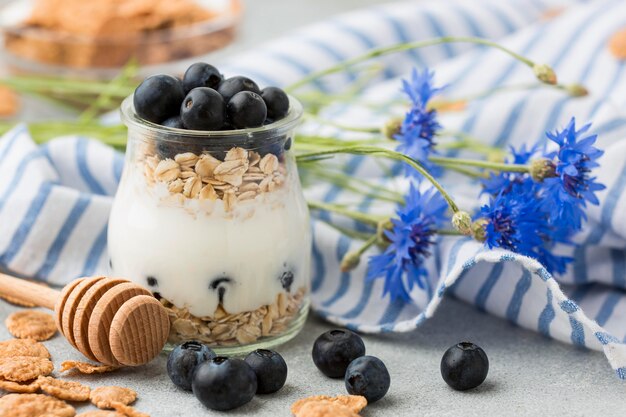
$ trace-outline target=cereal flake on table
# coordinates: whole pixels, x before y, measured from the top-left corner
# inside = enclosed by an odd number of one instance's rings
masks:
[[[76,371],[83,374],[98,374],[111,372],[119,369],[120,367],[110,365],[94,364],[86,362],[69,360],[61,363],[61,372]]]
[[[0,358],[0,378],[10,381],[19,382],[23,382],[33,380],[40,376],[46,376],[52,373],[54,367],[51,361],[45,358],[33,357],[17,356],[15,357],[8,357]]]
[[[27,339],[33,339],[39,341],[47,340],[56,334],[57,329],[54,318],[51,314],[36,310],[23,310],[10,314],[6,319],[5,324],[10,333],[16,338]]]

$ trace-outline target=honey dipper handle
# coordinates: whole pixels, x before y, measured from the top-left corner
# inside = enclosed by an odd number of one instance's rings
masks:
[[[46,286],[30,282],[4,274],[0,273],[0,296],[25,302],[30,303],[53,310],[60,293],[57,291]]]

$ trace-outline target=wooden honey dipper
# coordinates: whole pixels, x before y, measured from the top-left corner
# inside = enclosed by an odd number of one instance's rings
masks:
[[[80,278],[70,283],[60,292],[48,287],[5,275],[0,273],[0,295],[41,306],[55,311],[55,319],[58,329],[73,346],[91,360],[114,366],[135,366],[142,365],[150,361],[160,353],[168,337],[170,326],[168,315],[165,309],[152,295],[148,290],[125,279],[101,277]]]

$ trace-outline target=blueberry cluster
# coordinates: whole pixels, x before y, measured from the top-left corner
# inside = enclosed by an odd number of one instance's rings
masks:
[[[243,76],[235,76],[227,79],[212,65],[200,62],[192,65],[186,70],[182,80],[169,75],[161,74],[148,77],[135,90],[133,100],[136,113],[142,118],[154,123],[173,128],[211,131],[254,128],[285,118],[289,110],[289,99],[284,91],[276,87],[267,87],[262,89],[252,80]]]
[[[365,355],[365,346],[363,340],[357,334],[347,330],[336,329],[324,333],[317,338],[314,344],[312,352],[313,361],[320,371],[330,378],[344,378],[346,389],[349,394],[364,396],[370,404],[384,397],[390,386],[390,375],[384,363],[376,357]]]
[[[286,363],[280,354],[272,350],[259,349],[250,353],[244,360],[218,356],[207,346],[195,341],[180,344],[170,353],[167,363],[168,374],[173,383],[180,388],[193,392],[200,402],[208,408],[221,411],[230,410],[241,406],[251,401],[255,394],[268,394],[276,392],[282,388],[286,381],[288,369]]]

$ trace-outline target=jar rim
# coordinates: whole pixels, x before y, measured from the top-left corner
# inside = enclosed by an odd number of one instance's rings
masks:
[[[270,124],[254,128],[213,131],[179,129],[160,125],[141,118],[136,113],[133,102],[133,93],[124,99],[120,107],[121,119],[126,125],[140,130],[156,140],[166,142],[179,142],[191,139],[198,141],[205,139],[213,141],[226,140],[233,143],[239,141],[248,143],[283,134],[295,128],[300,122],[303,112],[302,104],[293,96],[288,95],[290,104],[288,114],[281,119]]]

